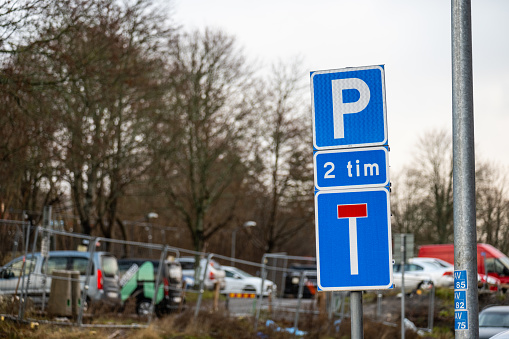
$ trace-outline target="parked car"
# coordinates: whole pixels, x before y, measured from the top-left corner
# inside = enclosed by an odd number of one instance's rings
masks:
[[[496,334],[509,330],[509,306],[493,306],[483,309],[479,314],[479,339],[486,339],[490,338]]]
[[[159,270],[160,260],[133,258],[118,259],[119,268],[121,275],[120,283],[121,287],[121,297],[123,302],[132,297],[136,303],[136,312],[140,315],[148,315],[150,311],[150,307],[154,296],[155,284]],[[167,314],[178,309],[183,301],[182,292],[182,270],[179,262],[169,260],[165,260],[161,273],[161,278],[156,296],[155,307],[155,311],[157,315]]]
[[[222,266],[225,272],[225,280],[226,284],[225,288],[220,292],[224,294],[233,293],[255,293],[258,297],[262,292],[262,278],[254,276],[242,270],[235,267],[227,266]],[[273,282],[267,279],[264,281],[263,296],[267,296],[271,293],[275,293],[277,289],[277,285]]]
[[[414,268],[421,273],[421,267],[423,272],[430,277],[435,287],[454,287],[454,267],[446,262],[433,258],[416,257],[409,259],[409,263],[414,264]]]
[[[284,296],[287,297],[293,296],[294,297],[298,297],[298,293],[300,281],[301,273],[302,271],[303,273],[304,280],[303,285],[303,298],[312,298],[316,294],[317,288],[317,265],[293,264],[289,266],[289,270],[286,274],[284,292]]]
[[[488,244],[478,243],[477,246],[477,270],[480,277],[480,283],[487,283],[489,288],[494,291],[498,290],[497,281],[500,281],[500,287],[505,293],[509,288],[509,258],[496,248]],[[440,245],[426,245],[420,246],[418,256],[421,257],[427,257],[438,258],[450,263],[450,264],[454,264],[454,244],[442,244]],[[492,277],[496,279],[490,279],[485,276]]]
[[[497,291],[501,290],[501,283],[500,279],[496,278],[495,276],[478,273],[478,288],[491,291]],[[444,260],[438,258],[434,258],[418,257],[413,260],[423,260],[433,262],[438,265],[445,268],[449,268],[450,270],[454,271],[454,265]]]
[[[86,276],[90,253],[78,251],[50,251],[47,258],[42,256],[40,252],[28,255],[26,259],[22,256],[11,261],[0,269],[0,295],[21,294],[21,283],[17,284],[23,277],[28,285],[28,296],[37,304],[42,304],[42,299],[44,292],[49,296],[53,270],[66,270],[79,271],[81,290],[85,288]],[[87,290],[87,298],[86,303],[97,301],[102,301],[114,305],[120,305],[119,272],[117,258],[108,252],[95,252],[93,258],[89,284]]]
[[[431,276],[427,274],[423,270],[422,266],[416,266],[418,265],[407,263],[409,264],[405,264],[404,281],[404,289],[406,294],[412,293],[417,291],[421,289],[429,289],[432,287],[433,283]],[[402,266],[399,262],[393,265],[393,287],[398,289],[402,287],[403,280],[402,271]]]
[[[181,264],[182,268],[183,275],[188,282],[194,281],[194,288],[198,288],[200,280],[202,279],[204,270],[207,263],[207,258],[201,258],[199,265],[195,265],[195,257],[180,257],[175,260]],[[216,260],[211,259],[206,270],[204,284],[205,289],[213,290],[216,282],[220,283],[220,288],[224,289],[226,285],[225,279],[225,272],[220,264]],[[187,277],[191,278],[193,279],[187,279]],[[195,271],[195,267],[197,268]]]
[[[490,339],[509,339],[509,330],[505,331],[504,331],[497,334],[491,337]]]

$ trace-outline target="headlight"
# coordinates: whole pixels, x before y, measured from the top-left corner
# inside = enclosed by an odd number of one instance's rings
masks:
[[[292,280],[292,284],[299,284],[299,278],[297,277],[293,277]]]

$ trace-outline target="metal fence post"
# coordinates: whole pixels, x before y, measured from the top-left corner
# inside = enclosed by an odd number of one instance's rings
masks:
[[[201,305],[202,300],[202,296],[204,292],[204,281],[206,278],[207,269],[210,261],[212,258],[213,254],[208,254],[207,256],[206,263],[204,269],[204,270],[200,276],[201,276],[199,288],[199,294],[195,311],[194,315],[195,319],[198,316]],[[201,270],[201,257],[200,260],[198,264]]]
[[[92,273],[93,259],[95,251],[96,244],[99,238],[95,238],[89,237],[89,259],[87,267],[86,274],[85,284],[82,293],[81,300],[81,304],[79,309],[78,320],[78,326],[82,326],[84,307],[87,302],[87,294],[90,282],[90,278]],[[87,306],[90,307],[90,305]]]
[[[300,272],[299,284],[298,293],[298,297],[297,306],[294,319],[294,334],[296,333],[298,325],[301,302],[303,296],[304,280],[305,275],[305,271],[304,270]]]
[[[23,320],[26,304],[28,297],[28,292],[32,269],[33,271],[33,262],[34,260],[30,262],[29,274],[28,274],[26,287],[24,286],[25,278],[24,280],[24,275],[23,273],[22,286],[20,296],[20,307],[18,317],[21,320]],[[32,254],[31,256],[33,260],[36,247],[39,230],[41,228],[37,227],[36,230],[32,247]],[[25,259],[27,257],[26,253],[25,255]],[[28,238],[27,240],[27,245],[28,243]]]
[[[158,291],[160,282],[162,275],[162,270],[166,268],[164,268],[164,264],[167,252],[168,246],[161,246],[163,247],[160,258],[158,271],[155,283],[154,284],[154,292],[150,308],[148,323],[149,323],[153,320],[152,319],[154,312],[157,299]]]
[[[262,277],[262,287],[264,282],[266,271],[266,267],[267,257],[265,253],[262,257],[262,269],[261,273]],[[258,322],[260,314],[262,300],[260,299],[258,304],[257,306],[255,319],[254,328],[255,332],[257,330]]]
[[[431,332],[433,330],[434,312],[434,307],[435,291],[435,287],[433,283],[432,288],[430,294],[429,306],[428,323],[428,328]]]

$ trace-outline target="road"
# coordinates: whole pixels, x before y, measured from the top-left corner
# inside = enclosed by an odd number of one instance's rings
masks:
[[[231,314],[238,316],[244,316],[255,315],[258,299],[232,299],[234,298],[228,300],[228,309]],[[278,312],[278,315],[283,312],[287,312],[289,314],[294,314],[297,309],[299,299],[277,298],[271,301],[271,305],[272,312]],[[299,314],[316,310],[316,303],[314,299],[302,299],[301,301]],[[264,298],[262,302],[262,310],[268,311],[269,307],[269,302],[268,298]]]

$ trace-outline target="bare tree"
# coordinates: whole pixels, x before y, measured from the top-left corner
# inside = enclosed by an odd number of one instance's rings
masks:
[[[478,241],[488,243],[500,249],[506,253],[509,249],[509,241],[506,235],[509,230],[509,201],[506,189],[506,178],[503,171],[500,171],[493,163],[478,163],[476,173],[476,196]]]
[[[46,94],[54,98],[51,107],[55,115],[58,131],[53,135],[59,161],[65,169],[66,179],[71,187],[75,213],[79,216],[83,233],[91,234],[93,226],[98,225],[103,235],[109,237],[117,220],[118,200],[132,181],[143,174],[149,164],[146,152],[146,140],[151,134],[152,122],[150,114],[159,109],[163,94],[159,70],[163,67],[162,56],[163,41],[167,41],[172,31],[162,24],[166,18],[155,14],[150,0],[143,0],[121,7],[110,1],[81,1],[59,2],[55,6],[62,17],[62,26],[70,22],[74,24],[63,32],[59,27],[49,27],[43,36],[52,37],[52,42],[47,46],[40,66],[48,70],[47,78],[62,79],[52,86],[46,86]]]
[[[237,46],[234,38],[222,32],[208,29],[202,32],[183,33],[171,50],[169,86],[171,91],[168,98],[169,108],[164,117],[160,119],[158,133],[161,137],[156,144],[157,149],[155,161],[159,163],[158,179],[156,185],[161,193],[168,199],[168,207],[175,209],[177,216],[188,229],[193,240],[193,245],[196,250],[203,250],[207,240],[220,229],[225,227],[234,220],[238,200],[236,195],[239,191],[245,171],[242,161],[242,152],[249,144],[248,132],[251,108],[249,97],[252,90],[252,77],[242,52]]]
[[[302,100],[304,87],[302,80],[306,78],[302,71],[301,62],[295,61],[286,65],[282,62],[273,65],[271,75],[264,85],[258,127],[258,145],[254,153],[252,168],[257,170],[252,177],[254,187],[259,187],[260,193],[257,200],[255,213],[258,224],[256,231],[265,250],[269,252],[279,249],[292,238],[303,228],[312,224],[313,216],[313,182],[310,117],[304,112],[310,112]]]

